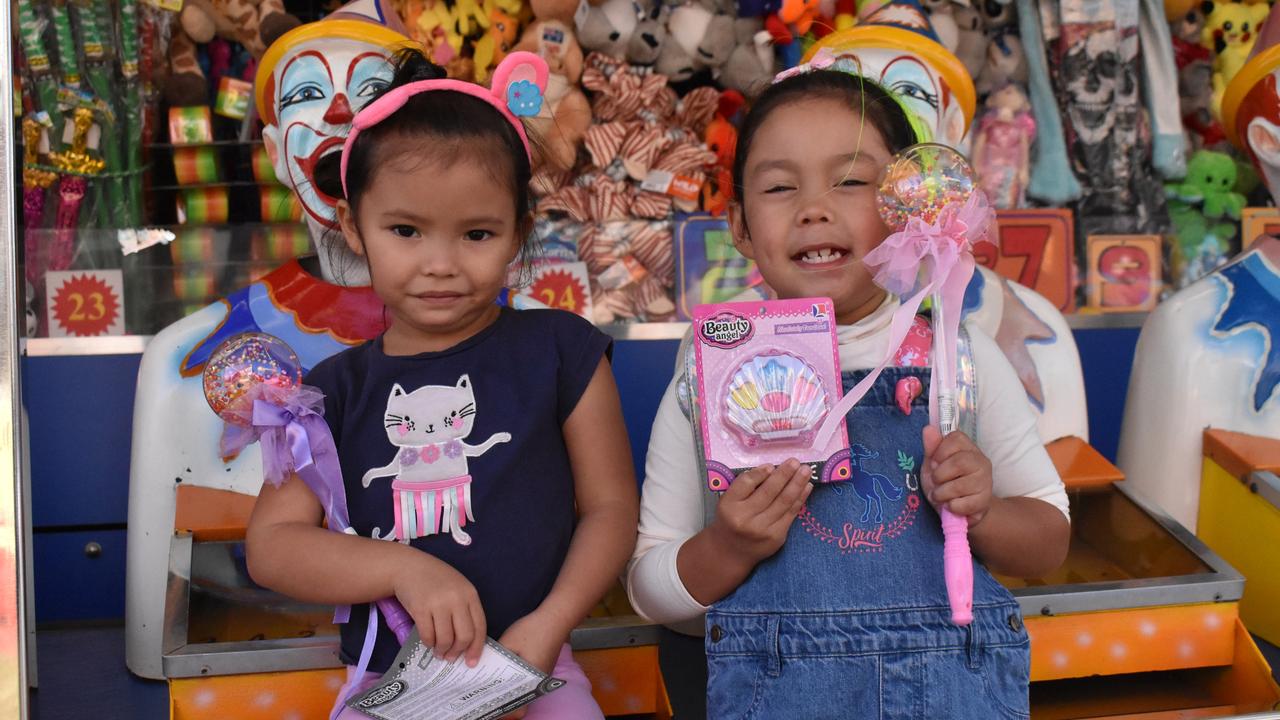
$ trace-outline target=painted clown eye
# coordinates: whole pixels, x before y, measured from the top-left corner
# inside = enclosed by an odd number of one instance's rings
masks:
[[[312,83],[308,83],[294,89],[281,98],[280,104],[282,108],[288,107],[299,103],[310,102],[324,99],[326,97],[324,92],[319,85]]]
[[[389,85],[386,81],[379,79],[374,79],[366,82],[361,86],[356,95],[357,97],[368,98],[386,89]]]
[[[925,103],[934,109],[938,109],[938,99],[936,95],[930,93],[915,83],[905,81],[894,84],[890,90],[906,98],[920,101]]]

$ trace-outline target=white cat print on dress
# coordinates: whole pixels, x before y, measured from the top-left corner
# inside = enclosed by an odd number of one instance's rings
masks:
[[[472,537],[462,529],[468,521],[474,522],[467,458],[480,456],[497,444],[511,441],[510,433],[496,433],[480,445],[471,445],[463,441],[472,431],[476,409],[469,377],[463,374],[454,387],[426,385],[408,393],[398,384],[394,384],[388,398],[384,422],[389,441],[400,450],[387,466],[368,470],[361,479],[365,488],[376,478],[393,477],[395,527],[387,537],[403,542],[447,531],[461,545],[469,545]],[[374,529],[373,537],[380,537],[380,529]]]

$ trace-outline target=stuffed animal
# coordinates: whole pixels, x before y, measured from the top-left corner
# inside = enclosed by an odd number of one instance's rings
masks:
[[[1265,4],[1246,5],[1238,2],[1210,2],[1205,5],[1210,8],[1201,33],[1201,45],[1215,53],[1213,64],[1213,111],[1215,116],[1220,116],[1221,97],[1230,81],[1244,65],[1256,41],[1258,31],[1271,9]]]
[[[983,29],[982,15],[968,4],[954,3],[951,14],[956,24],[958,36],[957,46],[954,52],[969,72],[971,77],[978,77],[986,63],[988,49],[990,41]]]
[[[834,32],[852,27],[856,23],[857,13],[856,0],[818,0],[818,18],[811,27],[810,33],[814,40],[819,40]]]
[[[984,30],[990,40],[986,60],[981,72],[975,79],[976,89],[980,97],[1013,82],[1026,87],[1028,79],[1028,69],[1025,51],[1018,35],[1016,11],[1012,3],[1005,4],[995,0],[979,0],[979,11],[982,17]]]
[[[640,10],[640,16],[627,48],[626,60],[633,65],[651,66],[656,63],[667,38],[667,22],[670,8],[661,0],[646,0],[636,3]]]
[[[575,17],[578,40],[584,51],[598,51],[619,59],[626,57],[630,42],[639,20],[636,7],[631,0],[607,0],[602,4],[597,6],[587,5],[586,10]]]
[[[300,20],[286,12],[282,0],[185,0],[177,25],[174,29],[169,51],[170,75],[165,88],[166,99],[173,106],[204,105],[208,103],[208,89],[206,79],[197,58],[197,44],[208,44],[216,37],[242,44],[254,58],[260,58],[268,46],[279,37],[300,24]]]
[[[490,73],[512,49],[519,38],[519,20],[518,15],[521,3],[496,0],[486,0],[485,6],[489,24],[488,29],[482,37],[475,41],[473,48],[473,57],[475,65],[475,81],[486,85]]]
[[[425,6],[416,21],[416,34],[423,38],[423,43],[432,61],[441,66],[447,66],[462,52],[463,38],[457,30],[457,16],[453,8],[441,0],[434,0]]]
[[[668,19],[668,37],[657,59],[655,69],[661,74],[666,75],[671,83],[678,88],[683,84],[701,84],[695,81],[695,75],[702,75],[709,81],[715,72],[727,62],[736,45],[734,18],[726,14],[717,14],[700,5],[688,5],[674,8]]]
[[[927,12],[935,33],[942,45],[949,51],[955,53],[959,40],[959,32],[958,25],[953,15],[951,0],[920,0],[920,4]]]
[[[1030,153],[1036,130],[1029,100],[1017,85],[1010,84],[990,95],[986,102],[986,110],[978,125],[972,153],[972,157],[979,176],[979,184],[990,200],[992,206],[998,209],[1012,209],[1025,206],[1025,193],[1029,178]]]
[[[737,43],[719,74],[718,80],[725,88],[734,90],[748,97],[753,97],[767,87],[774,74],[774,57],[770,34],[763,28],[764,22],[759,18],[738,18],[734,24]]]
[[[1180,39],[1184,41],[1199,45],[1205,21],[1204,3],[1196,0],[1167,0],[1165,4],[1166,18],[1169,23],[1171,34],[1175,42]]]
[[[797,36],[802,36],[808,33],[818,16],[818,0],[782,0],[776,15],[777,19],[787,26]]]
[[[575,15],[579,8],[579,0],[527,0],[535,20],[544,22],[555,21],[572,26],[574,22]]]
[[[708,177],[702,188],[702,201],[703,209],[715,216],[723,215],[734,197],[732,174],[738,134],[732,120],[745,103],[744,95],[734,90],[727,90],[721,95],[717,113],[704,132],[704,144],[716,157],[716,166],[708,172]]]
[[[582,139],[592,121],[591,109],[586,97],[578,87],[583,72],[584,56],[573,32],[571,3],[560,0],[533,0],[536,20],[530,24],[513,50],[535,52],[547,62],[550,73],[542,110],[539,115],[529,120],[530,125],[543,141],[534,163],[538,167],[552,170],[567,171],[573,168]]]
[[[1193,155],[1188,163],[1187,176],[1181,183],[1166,185],[1165,189],[1176,241],[1171,259],[1172,274],[1178,287],[1184,287],[1214,269],[1229,257],[1238,229],[1238,221],[1246,198],[1236,190],[1239,177],[1235,161],[1227,154],[1201,150]]]
[[[800,39],[810,31],[818,16],[818,0],[781,0],[776,13],[766,17],[765,26],[772,36],[774,43],[785,67],[793,67],[799,63],[801,54],[801,44]]]
[[[283,0],[184,0],[179,20],[182,29],[197,43],[203,44],[211,41],[215,35],[240,43],[256,58],[260,58],[274,40],[300,24],[298,18],[286,12]]]
[[[1188,204],[1202,204],[1204,216],[1209,219],[1229,218],[1237,221],[1245,204],[1245,197],[1236,191],[1237,171],[1235,162],[1230,156],[1222,153],[1203,150],[1194,154],[1188,164],[1187,177],[1179,184],[1166,187],[1166,194]]]

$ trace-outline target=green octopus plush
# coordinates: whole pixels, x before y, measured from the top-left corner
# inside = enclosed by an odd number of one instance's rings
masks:
[[[1166,195],[1189,205],[1201,205],[1204,218],[1213,219],[1227,217],[1238,220],[1246,201],[1245,197],[1235,190],[1237,179],[1237,165],[1231,157],[1223,153],[1201,150],[1194,154],[1188,164],[1187,175],[1181,183],[1166,186]]]

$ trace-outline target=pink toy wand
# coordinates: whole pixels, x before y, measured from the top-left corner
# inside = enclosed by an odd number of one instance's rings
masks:
[[[892,320],[888,353],[880,365],[835,405],[817,434],[817,442],[823,442],[867,391],[903,341],[925,296],[932,296],[935,332],[933,340],[930,389],[930,418],[944,436],[956,429],[956,351],[964,293],[976,266],[970,248],[985,236],[994,216],[983,192],[975,187],[972,170],[957,152],[941,144],[920,144],[902,151],[886,168],[877,193],[877,207],[886,224],[897,230],[863,259],[875,271],[874,282],[903,299]],[[953,622],[965,626],[972,621],[972,559],[967,537],[968,521],[944,508],[939,510],[944,538],[944,570]]]
[[[305,483],[323,506],[327,525],[331,531],[352,534],[338,457],[330,430],[322,417],[324,396],[318,390],[301,384],[301,369],[296,356],[287,345],[275,337],[260,333],[247,333],[227,339],[212,353],[203,373],[205,395],[211,407],[225,422],[220,448],[223,457],[233,457],[255,441],[261,443],[264,479],[277,488],[294,473]],[[396,598],[384,598],[373,603],[402,645],[414,627],[412,619]],[[370,653],[377,620],[372,617],[362,657]],[[338,606],[333,620],[342,624],[349,620],[350,606]]]

